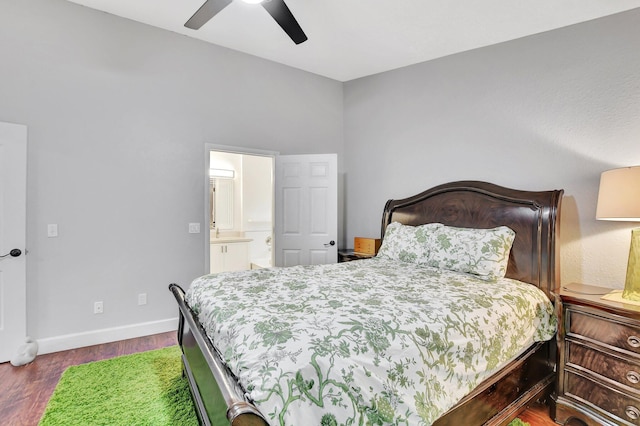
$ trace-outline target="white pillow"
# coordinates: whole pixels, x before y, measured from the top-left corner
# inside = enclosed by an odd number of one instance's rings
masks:
[[[387,226],[383,240],[377,256],[400,261],[419,264],[425,264],[429,261],[430,251],[435,243],[435,231],[444,226],[439,223],[433,223],[417,226],[404,225],[397,222],[393,222]]]
[[[489,280],[495,280],[505,276],[508,264],[509,255],[515,236],[515,232],[506,226],[489,229],[460,228],[447,226],[442,226],[436,232],[435,244],[429,249],[430,255],[427,264],[434,267],[477,275],[480,279]]]

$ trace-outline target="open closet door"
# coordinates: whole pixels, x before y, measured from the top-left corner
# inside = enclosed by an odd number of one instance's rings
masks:
[[[337,216],[338,212],[337,175],[337,154],[315,154],[311,155],[296,155],[276,156],[275,179],[275,266],[288,266],[333,263],[337,262]]]

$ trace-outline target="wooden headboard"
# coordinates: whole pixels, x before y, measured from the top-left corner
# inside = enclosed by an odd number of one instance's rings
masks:
[[[563,190],[540,191],[538,192],[515,190],[484,182],[474,181],[460,181],[440,185],[408,198],[397,200],[390,200],[386,203],[382,219],[382,239],[387,225],[394,221],[409,225],[417,225],[436,222],[451,226],[471,228],[491,228],[503,225],[515,230],[516,236],[510,255],[507,273],[507,277],[530,283],[540,288],[550,297],[560,284],[559,250],[556,250],[556,240],[559,234],[559,215]]]

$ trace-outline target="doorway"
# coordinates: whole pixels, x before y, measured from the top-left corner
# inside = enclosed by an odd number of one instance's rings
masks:
[[[208,272],[212,273],[271,267],[274,263],[272,250],[274,210],[274,165],[275,153],[258,151],[242,150],[235,148],[211,145],[207,147],[208,157],[207,213],[210,237],[208,242],[209,252],[209,261]]]

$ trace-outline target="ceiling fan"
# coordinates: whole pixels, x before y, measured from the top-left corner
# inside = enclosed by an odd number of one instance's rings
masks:
[[[246,2],[254,4],[260,3],[264,8],[274,19],[294,42],[295,44],[299,44],[307,40],[307,37],[303,31],[295,18],[283,0],[242,0]],[[207,0],[184,25],[185,27],[196,30],[200,28],[218,13],[232,2],[232,0]]]

